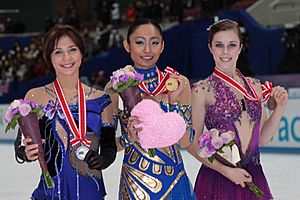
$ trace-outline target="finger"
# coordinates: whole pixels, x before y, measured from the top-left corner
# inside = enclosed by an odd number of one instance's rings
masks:
[[[245,183],[243,182],[240,184],[243,189],[245,187]]]
[[[25,137],[27,138],[23,139],[23,144],[26,145],[24,146],[29,145],[29,143],[33,140],[29,137]]]
[[[38,144],[33,144],[31,145],[27,145],[25,148],[25,150],[30,151],[34,150],[38,150]]]
[[[46,143],[45,142],[45,139],[42,139],[42,144]]]

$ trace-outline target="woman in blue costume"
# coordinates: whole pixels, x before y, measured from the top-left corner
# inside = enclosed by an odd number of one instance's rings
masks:
[[[241,72],[236,69],[237,60],[243,46],[241,33],[237,23],[231,20],[225,19],[214,23],[209,29],[209,38],[208,47],[213,56],[215,63],[215,71],[209,77],[194,84],[192,90],[193,124],[196,134],[196,138],[193,144],[188,147],[190,153],[203,163],[199,171],[195,185],[195,192],[199,200],[218,200],[222,199],[235,200],[253,200],[258,199],[268,200],[273,199],[271,192],[260,161],[260,155],[259,146],[268,144],[274,134],[275,133],[288,101],[288,96],[287,92],[283,87],[277,86],[272,89],[270,95],[276,107],[268,118],[262,101],[263,95],[261,84],[258,80],[243,76]],[[230,167],[215,159],[212,163],[206,158],[201,158],[198,154],[199,149],[198,140],[199,136],[203,133],[204,125],[207,129],[230,130],[235,133],[235,141],[240,151],[242,168],[236,168]],[[260,188],[264,194],[259,198],[246,186],[246,182],[252,182]]]
[[[119,116],[121,124],[122,134],[117,141],[117,146],[119,151],[125,149],[122,167],[120,184],[119,199],[125,200],[136,199],[140,200],[157,199],[174,199],[187,200],[196,199],[189,180],[184,168],[183,161],[178,146],[185,147],[190,144],[190,141],[193,137],[193,131],[191,125],[190,87],[188,79],[181,75],[171,75],[172,78],[176,79],[179,84],[178,88],[172,92],[167,91],[164,84],[160,82],[165,73],[161,72],[155,64],[164,48],[164,42],[162,38],[162,31],[159,25],[149,20],[139,20],[132,23],[128,30],[127,38],[124,42],[125,49],[130,55],[133,61],[135,70],[144,75],[144,80],[140,85],[141,92],[143,98],[150,98],[160,103],[162,109],[166,112],[177,112],[184,117],[188,128],[185,134],[179,143],[165,148],[154,148],[156,156],[150,157],[146,151],[142,149],[138,141],[137,132],[140,129],[135,129],[134,125],[139,124],[137,117],[132,116],[127,119],[122,111],[119,112],[118,105],[119,99],[118,95],[111,95],[114,107],[114,114]],[[159,87],[162,87],[161,92],[157,92]],[[141,84],[145,84],[143,88]]]
[[[29,90],[25,98],[38,104],[43,106],[44,115],[40,120],[40,126],[41,136],[44,140],[43,145],[46,160],[49,171],[54,183],[54,188],[47,188],[42,175],[39,184],[32,194],[32,199],[42,200],[46,199],[81,200],[95,200],[104,199],[106,194],[101,171],[109,166],[115,160],[117,149],[115,139],[115,131],[112,125],[113,117],[111,102],[110,97],[105,93],[83,84],[79,80],[79,73],[85,54],[85,47],[84,42],[79,32],[70,26],[66,25],[55,25],[47,34],[44,39],[43,52],[44,59],[49,69],[55,73],[56,77],[55,81],[44,86]],[[38,152],[37,144],[30,144],[32,138],[25,138],[21,145],[21,133],[19,133],[15,143],[16,157],[19,162],[26,162],[36,161]],[[76,134],[75,129],[70,126],[72,121],[80,135]],[[84,148],[83,154],[78,153]],[[80,121],[80,127],[77,126]],[[82,126],[87,128],[81,129]]]

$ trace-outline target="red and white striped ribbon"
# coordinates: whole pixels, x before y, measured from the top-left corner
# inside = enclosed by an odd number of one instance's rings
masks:
[[[86,103],[85,96],[82,84],[81,83],[79,79],[78,82],[78,107],[79,121],[79,125],[80,129],[78,128],[72,115],[64,95],[61,87],[57,78],[54,82],[54,89],[60,104],[64,113],[66,117],[67,123],[74,137],[70,142],[72,146],[73,146],[79,143],[83,143],[85,146],[90,147],[91,143],[91,141],[90,141],[85,138],[86,132]]]

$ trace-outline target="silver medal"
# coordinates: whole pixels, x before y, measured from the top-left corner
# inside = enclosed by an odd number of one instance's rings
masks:
[[[76,155],[79,160],[84,160],[85,157],[89,150],[89,148],[83,145],[79,147],[76,149]]]

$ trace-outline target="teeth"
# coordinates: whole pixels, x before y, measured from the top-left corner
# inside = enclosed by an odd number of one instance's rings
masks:
[[[227,62],[231,60],[230,58],[219,58],[222,60],[220,61]]]
[[[73,64],[67,64],[62,66],[65,68],[69,68],[73,66]]]
[[[142,57],[142,59],[148,60],[152,59],[152,56],[146,56]]]

